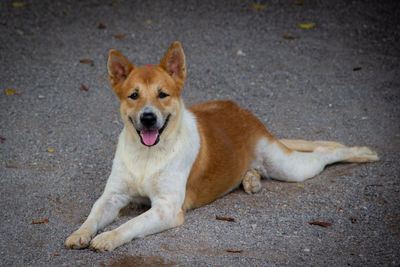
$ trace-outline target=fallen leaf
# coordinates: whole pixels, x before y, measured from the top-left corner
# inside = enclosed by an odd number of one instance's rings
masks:
[[[119,39],[121,39],[125,37],[125,34],[116,34],[115,33],[114,38]]]
[[[31,224],[37,224],[48,223],[49,221],[49,219],[42,219],[44,220],[32,221]]]
[[[152,20],[150,19],[149,19],[145,22],[148,24],[152,24]]]
[[[305,187],[304,185],[299,185],[298,187],[302,189],[306,188]]]
[[[226,252],[233,253],[240,253],[243,251],[241,250],[237,250],[227,249]]]
[[[300,6],[302,6],[304,3],[304,1],[295,1],[295,5]]]
[[[15,168],[15,169],[18,167],[6,164],[5,167],[6,168]]]
[[[353,217],[350,217],[351,224],[352,222],[353,224],[357,222],[357,219]]]
[[[15,94],[15,90],[12,89],[8,89],[5,91],[6,95],[11,95]]]
[[[29,5],[29,3],[23,2],[13,2],[12,5],[14,7],[23,7]]]
[[[251,6],[255,9],[262,9],[260,10],[265,9],[268,7],[265,5],[254,4]]]
[[[361,67],[355,67],[354,66],[353,71],[358,71],[362,69]]]
[[[63,9],[62,12],[63,15],[68,15],[69,13],[69,11],[65,9]]]
[[[0,143],[4,143],[4,142],[6,139],[0,136]]]
[[[317,25],[314,23],[310,23],[306,24],[299,24],[299,27],[303,29],[309,29],[314,27]]]
[[[17,29],[16,32],[18,35],[23,36],[24,35],[24,31],[23,31],[19,29]]]
[[[83,84],[81,86],[81,90],[86,91],[90,90]]]
[[[227,221],[231,222],[235,222],[235,219],[234,218],[224,217],[216,216],[216,219],[219,220]]]
[[[116,3],[110,3],[109,5],[113,7],[118,7],[118,4]]]
[[[50,148],[49,147],[46,151],[50,153],[53,153],[54,151],[54,149]]]
[[[107,79],[103,77],[102,77],[98,79],[101,81],[105,81]]]
[[[12,89],[8,89],[6,90],[5,91],[6,95],[12,95],[16,94],[19,95],[23,93],[21,91],[17,91]]]
[[[98,29],[105,29],[106,27],[106,25],[101,23],[98,25]]]
[[[80,59],[79,62],[82,63],[86,64],[90,64],[94,63],[94,61],[89,59]]]
[[[317,225],[323,227],[327,227],[331,226],[331,223],[325,222],[315,221],[313,222],[307,222],[311,225]]]
[[[286,34],[285,33],[282,37],[285,39],[290,40],[296,39],[296,37]]]
[[[61,256],[61,255],[57,253],[53,253],[55,254],[52,254],[52,256]]]

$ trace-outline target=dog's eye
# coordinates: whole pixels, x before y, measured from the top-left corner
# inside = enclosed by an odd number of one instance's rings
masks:
[[[164,98],[169,96],[169,95],[161,91],[160,91],[158,95],[159,98]]]
[[[133,93],[128,97],[134,100],[138,99],[139,95],[138,92],[135,92]]]

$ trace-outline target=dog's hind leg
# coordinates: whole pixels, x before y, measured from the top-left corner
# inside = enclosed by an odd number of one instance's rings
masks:
[[[255,152],[257,159],[253,162],[251,166],[259,171],[264,176],[283,181],[292,182],[301,182],[318,174],[323,170],[326,165],[338,162],[370,162],[379,160],[376,153],[365,147],[347,147],[338,143],[330,142],[316,141],[316,143],[305,141],[294,140],[281,142],[275,139],[261,138],[258,142]],[[298,151],[292,148],[297,148],[303,151]],[[290,147],[283,144],[286,142]]]

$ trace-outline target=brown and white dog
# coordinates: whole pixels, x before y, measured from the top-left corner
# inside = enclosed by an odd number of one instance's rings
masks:
[[[234,189],[242,183],[245,191],[250,194],[261,190],[260,176],[290,182],[300,182],[312,177],[321,172],[326,165],[336,162],[369,162],[378,160],[377,154],[366,147],[347,147],[336,142],[291,140],[278,140],[271,135],[260,121],[248,111],[229,101],[217,101],[185,107],[181,98],[181,93],[186,74],[185,56],[180,43],[175,41],[169,49],[159,65],[136,67],[118,52],[114,50],[110,51],[107,65],[110,82],[120,101],[120,112],[125,125],[120,135],[111,173],[102,196],[96,201],[86,222],[65,241],[65,247],[76,249],[90,247],[96,250],[111,250],[138,237],[142,237],[181,225],[184,221],[185,211],[202,206],[213,201]],[[120,210],[130,202],[143,202],[150,201],[152,208],[111,231],[101,233],[91,240],[97,232],[116,218]]]

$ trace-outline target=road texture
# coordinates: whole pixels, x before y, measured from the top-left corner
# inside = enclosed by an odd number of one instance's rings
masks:
[[[276,265],[337,266],[400,266],[400,68],[400,22],[398,1],[243,1],[99,1],[27,1],[21,2],[0,1],[0,152],[0,266],[150,266],[154,265],[181,266],[272,266]],[[79,227],[100,195],[109,174],[119,132],[122,128],[117,100],[107,80],[106,62],[109,49],[118,49],[136,65],[157,64],[174,40],[182,42],[186,55],[188,73],[183,95],[186,105],[217,99],[231,99],[255,113],[274,135],[280,138],[296,138],[340,141],[348,145],[368,145],[379,153],[382,161],[369,164],[338,164],[328,167],[321,175],[300,184],[264,180],[261,193],[250,196],[239,189],[209,205],[187,213],[184,226],[130,242],[113,252],[97,253],[86,249],[77,251],[64,249],[64,239]],[[112,229],[145,210],[142,206],[124,209],[119,219],[106,229]],[[236,222],[216,220],[216,216],[232,217]],[[314,221],[331,223],[328,227],[308,224]]]

